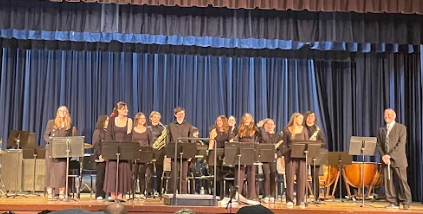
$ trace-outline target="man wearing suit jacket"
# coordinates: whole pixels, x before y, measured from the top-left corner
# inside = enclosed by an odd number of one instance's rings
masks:
[[[407,180],[407,159],[405,149],[407,135],[405,126],[395,122],[396,114],[394,110],[390,109],[386,109],[384,113],[384,117],[386,124],[386,126],[379,129],[377,145],[384,164],[384,179],[386,199],[391,203],[385,208],[394,209],[398,209],[401,202],[403,205],[403,209],[410,209],[411,197],[411,192]],[[387,167],[390,167],[390,180],[389,180]]]

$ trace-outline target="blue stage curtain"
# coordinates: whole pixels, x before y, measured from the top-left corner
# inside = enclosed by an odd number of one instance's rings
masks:
[[[422,118],[423,73],[422,68],[423,59],[420,54],[352,54],[350,60],[341,61],[329,60],[216,56],[85,51],[29,50],[3,48],[0,54],[0,137],[5,141],[10,131],[16,129],[34,131],[39,145],[44,145],[42,137],[47,121],[54,118],[57,108],[61,105],[68,106],[74,122],[81,134],[86,136],[86,141],[90,142],[97,117],[102,114],[109,114],[117,101],[128,102],[131,118],[139,111],[149,114],[154,109],[162,113],[163,124],[174,120],[172,111],[175,106],[182,106],[186,108],[186,119],[200,129],[201,136],[208,137],[208,128],[219,114],[234,115],[239,120],[243,113],[250,112],[257,121],[266,117],[275,119],[278,132],[286,125],[292,113],[314,110],[319,118],[319,124],[326,133],[328,148],[332,151],[348,151],[350,137],[354,135],[363,136],[376,136],[378,128],[383,125],[383,110],[390,107],[397,111],[397,121],[406,125],[408,129],[407,153],[409,162],[409,182],[413,191],[413,200],[421,200],[422,176],[422,137],[423,133]]]
[[[9,39],[86,42],[109,42],[153,44],[166,45],[179,45],[220,48],[235,48],[296,50],[306,47],[317,50],[331,50],[355,52],[383,52],[387,51],[398,52],[398,46],[419,45],[423,43],[423,19],[418,15],[386,14],[331,13],[319,12],[297,11],[239,10],[232,10],[225,8],[189,8],[127,5],[72,3],[55,3],[44,1],[22,0],[0,0],[0,37]],[[417,53],[418,49],[406,50]]]

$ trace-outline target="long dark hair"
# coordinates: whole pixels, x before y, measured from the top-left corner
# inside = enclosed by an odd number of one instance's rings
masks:
[[[108,116],[106,115],[102,115],[98,117],[96,125],[96,129],[104,129],[104,127],[105,123],[108,118]]]
[[[306,123],[307,119],[310,115],[315,114],[315,118],[314,125],[317,124],[318,120],[317,122],[317,118],[315,112],[311,111],[307,111],[304,113],[304,117],[303,124],[306,125]]]
[[[118,102],[114,108],[113,111],[113,116],[116,117],[120,114],[119,113],[118,110],[122,109],[127,106],[127,104],[123,102]]]

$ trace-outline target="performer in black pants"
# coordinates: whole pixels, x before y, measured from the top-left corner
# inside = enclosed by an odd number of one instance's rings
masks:
[[[214,127],[210,132],[209,135],[210,135],[210,139],[214,139],[215,141],[210,141],[209,146],[209,151],[214,150],[215,142],[216,141],[216,148],[223,148],[225,147],[225,143],[229,142],[231,139],[235,137],[235,134],[230,132],[230,128],[229,126],[227,117],[223,115],[221,115],[216,118],[216,121]],[[222,171],[221,167],[223,167],[223,160],[216,160],[219,162],[216,167],[216,171],[214,174],[217,181],[216,184],[216,194],[219,196],[224,197],[223,194],[223,186]]]
[[[401,202],[404,210],[409,210],[412,199],[410,188],[407,181],[407,167],[408,165],[406,153],[406,146],[407,134],[406,127],[399,123],[395,122],[396,114],[394,110],[390,109],[386,109],[384,113],[384,118],[387,125],[379,129],[377,145],[379,153],[383,161],[384,180],[386,199],[390,204],[385,207],[388,209],[398,209]],[[388,167],[391,169],[389,170],[390,176],[388,173]]]
[[[318,125],[317,127],[317,119],[315,113],[311,111],[307,111],[304,115],[304,126],[307,130],[309,138],[309,140],[320,140],[322,143],[321,147],[325,149],[325,142],[323,130],[322,131]],[[316,165],[315,167],[311,167],[312,180],[313,186],[313,194],[316,201],[317,202],[319,202],[319,177],[320,165]]]
[[[283,137],[281,133],[275,132],[276,125],[272,119],[266,118],[257,124],[261,133],[259,141],[260,144],[271,144],[275,145],[276,149],[275,154],[275,160],[276,158],[276,153],[281,153],[279,147],[283,141]],[[263,168],[264,182],[264,192],[262,202],[265,203],[275,203],[276,187],[276,181],[277,167],[276,162],[271,162],[269,163],[263,163],[262,170]]]
[[[97,122],[95,132],[94,130],[92,141],[94,149],[94,157],[96,161],[96,192],[95,196],[97,200],[103,200],[105,197],[105,193],[103,189],[104,184],[105,170],[106,163],[101,154],[101,145],[103,140],[105,140],[106,130],[108,125],[109,119],[110,118],[106,115],[102,115],[98,118]]]
[[[176,107],[174,110],[174,114],[176,121],[170,123],[167,127],[167,134],[166,143],[173,143],[177,142],[178,138],[183,137],[188,137],[192,138],[194,133],[194,129],[192,125],[185,120],[185,109],[181,107]],[[187,194],[187,178],[189,166],[189,161],[191,161],[186,159],[182,161],[182,178],[178,178],[174,176],[174,173],[171,173],[171,179],[170,186],[171,192],[175,192],[175,191],[180,185],[181,187],[178,193]],[[179,160],[176,165],[176,170],[172,162],[172,172],[180,170]],[[176,187],[174,187],[174,179],[180,180]],[[176,160],[171,160],[174,161]]]
[[[167,131],[165,126],[160,122],[161,117],[160,113],[156,111],[152,111],[149,116],[151,122],[151,126],[150,126],[152,134],[154,153],[155,151],[155,155],[156,163],[155,161],[156,186],[156,190],[160,196],[162,193],[162,185],[163,165],[164,157],[166,153],[164,148],[163,150],[163,148],[166,142],[165,141],[167,135]],[[147,179],[151,181],[153,179]]]

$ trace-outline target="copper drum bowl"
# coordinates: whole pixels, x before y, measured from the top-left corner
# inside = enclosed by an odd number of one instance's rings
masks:
[[[339,170],[338,169],[336,166],[329,166],[323,165],[323,175],[320,175],[319,178],[319,184],[320,188],[325,188],[331,186],[335,181]]]
[[[380,169],[381,169],[381,165],[380,163],[370,162],[364,162],[363,170],[364,174],[364,187],[377,187],[381,185],[383,180],[382,175]],[[361,168],[362,162],[353,162],[352,165],[348,165],[344,166],[344,178],[346,183],[351,186],[355,188],[362,188],[363,184],[362,183],[362,179]]]

